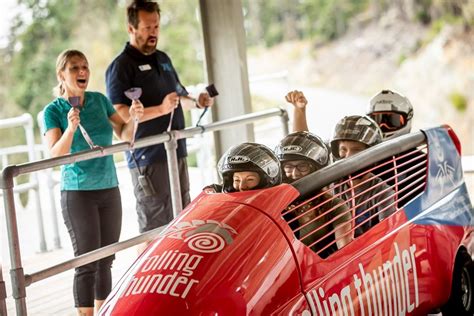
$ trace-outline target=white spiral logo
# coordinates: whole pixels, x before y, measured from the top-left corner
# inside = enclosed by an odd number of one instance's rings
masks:
[[[207,253],[212,253],[220,251],[224,248],[226,243],[223,237],[217,234],[209,232],[200,232],[202,233],[197,233],[186,238],[184,242],[187,242],[189,248],[198,252]]]

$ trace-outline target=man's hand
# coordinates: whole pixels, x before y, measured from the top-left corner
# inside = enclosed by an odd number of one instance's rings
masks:
[[[144,107],[142,103],[138,100],[133,100],[130,109],[129,107],[129,112],[130,116],[133,120],[137,120],[140,121],[144,114]]]
[[[171,112],[178,106],[180,98],[176,92],[172,92],[165,96],[161,105],[162,109],[161,107],[162,115],[163,115],[167,114]]]
[[[211,98],[208,93],[209,92],[201,92],[197,100],[198,102],[197,106],[200,108],[211,107],[214,103],[214,98]]]
[[[307,104],[307,100],[304,95],[303,92],[296,90],[289,92],[285,97],[286,101],[294,105],[295,107],[300,108],[305,108]]]

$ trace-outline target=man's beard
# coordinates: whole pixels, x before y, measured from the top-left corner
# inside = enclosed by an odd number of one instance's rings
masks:
[[[156,37],[155,44],[148,44],[150,39],[150,38],[145,39],[143,42],[140,46],[140,51],[145,54],[148,55],[154,53],[156,50],[157,43],[158,41]]]
[[[151,46],[146,44],[144,45],[143,45],[141,49],[144,54],[147,55],[154,53],[156,49],[156,45]]]

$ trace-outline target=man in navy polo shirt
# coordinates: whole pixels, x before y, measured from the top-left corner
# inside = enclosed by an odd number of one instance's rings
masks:
[[[165,132],[171,123],[171,129],[181,129],[185,127],[183,108],[201,108],[211,106],[213,102],[206,91],[200,94],[196,103],[190,99],[178,96],[187,93],[181,83],[168,55],[156,49],[158,41],[160,24],[160,8],[156,2],[135,0],[127,8],[129,41],[123,50],[109,66],[106,72],[107,93],[118,113],[127,121],[129,117],[128,110],[131,102],[123,92],[133,87],[142,87],[142,94],[140,100],[146,109],[137,130],[136,139]],[[173,219],[173,214],[170,193],[166,151],[163,143],[143,148],[136,149],[133,156],[127,153],[128,165],[130,169],[136,198],[139,227],[141,233],[169,223]],[[187,152],[185,139],[180,139],[178,143],[177,151],[183,207],[190,202],[188,173],[186,161]]]

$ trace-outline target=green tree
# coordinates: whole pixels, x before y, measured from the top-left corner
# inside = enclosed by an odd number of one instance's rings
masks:
[[[342,35],[346,32],[351,17],[367,8],[368,0],[301,0],[297,1],[285,0],[243,0],[249,47],[263,42],[267,46],[271,46],[285,41],[299,39],[305,39],[318,37],[328,40],[333,39]]]
[[[161,28],[158,49],[165,51],[170,56],[183,84],[186,85],[194,85],[203,82],[204,78],[204,50],[201,24],[198,18],[199,14],[198,1],[189,0],[179,1],[160,1],[161,15]]]
[[[95,32],[85,33],[94,20],[100,22],[108,21],[113,22],[116,14],[111,14],[117,6],[117,0],[98,1],[88,0],[77,1],[73,0],[53,0],[49,1],[31,0],[19,0],[19,4],[24,7],[22,14],[18,16],[12,29],[12,38],[9,51],[11,62],[11,80],[7,83],[14,101],[22,110],[35,115],[52,99],[51,89],[56,85],[55,60],[58,54],[65,49],[72,48],[82,49],[89,57],[87,49],[81,45],[81,39],[93,34],[92,39],[102,29],[95,27]],[[89,17],[89,13],[93,13],[94,18]]]

